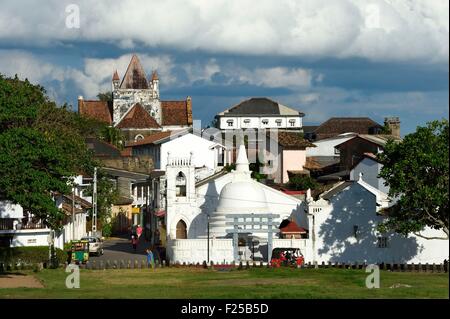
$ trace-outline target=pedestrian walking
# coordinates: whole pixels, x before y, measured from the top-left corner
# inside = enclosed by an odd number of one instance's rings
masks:
[[[153,247],[150,248],[146,250],[147,256],[147,264],[150,268],[150,265],[153,269],[154,267],[154,262]]]
[[[134,252],[136,252],[137,247],[138,243],[138,239],[137,236],[133,235],[132,234],[132,238],[131,241]]]
[[[139,240],[141,236],[142,235],[143,229],[141,226],[142,225],[138,225],[136,229],[136,233]]]

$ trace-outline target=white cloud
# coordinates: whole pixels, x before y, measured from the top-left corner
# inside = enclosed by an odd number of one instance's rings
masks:
[[[122,78],[131,59],[131,55],[124,55],[115,59],[111,58],[100,59],[88,58],[84,59],[84,67],[82,70],[72,67],[65,67],[47,62],[39,56],[20,50],[0,50],[0,73],[10,77],[16,74],[22,79],[27,78],[33,83],[38,83],[45,86],[50,96],[56,99],[63,98],[67,93],[82,95],[87,98],[95,98],[97,94],[111,89],[111,79],[114,71],[117,69]],[[145,70],[151,72],[152,69],[157,69],[161,77],[161,82],[165,85],[170,85],[176,82],[176,78],[171,72],[174,65],[170,57],[165,55],[159,56],[140,55],[139,57]],[[77,87],[70,87],[70,93],[66,85],[67,81],[73,81]],[[151,76],[150,72],[147,76]]]
[[[119,2],[77,0],[80,7],[81,29],[65,29],[65,7],[70,1],[50,0],[44,5],[33,0],[23,1],[7,0],[2,2],[0,14],[0,40],[40,44],[62,41],[102,41],[115,43],[118,47],[131,49],[138,43],[154,47],[163,46],[185,50],[199,49],[211,52],[223,52],[247,54],[307,56],[312,58],[329,57],[360,57],[378,61],[414,61],[448,63],[449,45],[449,4],[447,0],[370,0],[366,1],[354,0],[329,1],[325,0],[261,0],[256,3],[252,0],[207,0],[175,1],[123,0]]]

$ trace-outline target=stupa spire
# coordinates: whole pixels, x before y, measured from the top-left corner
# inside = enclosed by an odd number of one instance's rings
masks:
[[[249,167],[249,163],[246,150],[244,144],[240,144],[237,158],[236,163],[236,171],[239,172],[248,172],[250,171]]]

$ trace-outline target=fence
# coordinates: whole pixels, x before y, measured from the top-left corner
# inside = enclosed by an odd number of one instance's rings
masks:
[[[178,268],[182,267],[191,268],[204,268],[220,270],[239,269],[244,269],[270,267],[269,263],[261,262],[249,262],[236,264],[234,263],[222,263],[216,264],[212,262],[208,265],[205,260],[203,263],[171,263],[164,260],[160,263],[157,259],[153,264],[148,264],[146,259],[140,260],[111,260],[89,261],[85,264],[79,264],[81,269],[94,270],[117,269],[131,269],[160,268],[173,267]],[[420,264],[409,263],[411,264],[384,263],[378,264],[380,270],[396,272],[403,272],[448,273],[448,261],[440,264]],[[368,264],[364,263],[317,263],[313,264],[309,262],[298,268],[303,269],[343,269],[364,270]],[[0,273],[5,271],[48,268],[49,265],[45,263],[33,264],[7,264],[0,262]],[[67,263],[58,265],[63,268]]]

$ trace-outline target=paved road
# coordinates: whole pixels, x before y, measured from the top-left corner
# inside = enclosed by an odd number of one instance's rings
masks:
[[[146,255],[145,250],[151,246],[142,236],[138,244],[136,252],[133,250],[130,239],[123,237],[114,237],[104,241],[104,254],[98,257],[96,256],[91,256],[89,261],[94,261],[99,262],[100,260],[104,261],[108,260],[112,261],[116,260],[117,261],[123,260],[126,261],[131,260],[132,262],[135,260],[141,261],[146,259]]]

